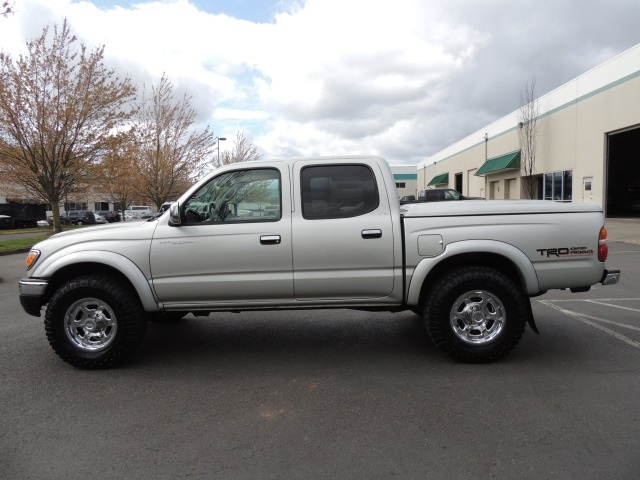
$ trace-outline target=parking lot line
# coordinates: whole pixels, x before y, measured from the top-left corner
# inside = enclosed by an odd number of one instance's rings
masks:
[[[576,314],[583,318],[594,320],[604,323],[606,323],[620,327],[633,330],[640,331],[640,327],[636,327],[631,325],[624,324],[617,322],[589,315],[562,309],[561,312],[567,314]]]
[[[601,302],[622,301],[640,301],[640,298],[599,298],[595,299],[565,299],[543,300],[538,301],[542,303],[549,302],[555,303],[566,302],[572,302],[597,301]]]
[[[539,300],[539,303],[543,304],[573,318],[583,323],[591,326],[607,334],[636,348],[640,349],[640,343],[619,333],[607,328],[593,320],[601,321],[605,323],[613,324],[622,327],[640,330],[632,326],[622,324],[618,324],[614,322],[596,317],[565,309],[559,306],[554,304],[555,300]],[[624,300],[622,299],[606,299],[609,300]]]
[[[636,312],[640,312],[640,309],[632,308],[614,304],[608,303],[602,302],[604,301],[590,300],[584,300],[585,302],[603,305],[615,308],[627,310]]]

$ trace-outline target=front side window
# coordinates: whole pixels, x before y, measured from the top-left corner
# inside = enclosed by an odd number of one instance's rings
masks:
[[[354,217],[368,213],[376,209],[379,204],[379,197],[374,175],[368,166],[360,165],[329,165],[327,166],[312,166],[303,168],[301,174],[302,213],[304,218],[310,220]]]
[[[281,186],[279,170],[274,169],[254,169],[228,172],[214,178],[202,187],[185,203],[183,211],[184,218],[187,224],[202,223],[223,223],[269,221],[278,221],[281,217]]]

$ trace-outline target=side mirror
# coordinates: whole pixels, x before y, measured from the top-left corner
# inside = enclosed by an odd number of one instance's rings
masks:
[[[169,224],[172,225],[180,225],[181,223],[180,212],[180,207],[179,202],[174,202],[170,205],[169,212]]]

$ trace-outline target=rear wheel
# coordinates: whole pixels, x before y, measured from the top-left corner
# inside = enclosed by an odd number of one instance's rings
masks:
[[[470,266],[457,269],[448,273],[439,279],[430,291],[425,304],[424,315],[426,329],[433,342],[450,357],[467,362],[486,362],[499,359],[511,351],[518,343],[524,332],[525,325],[530,315],[529,300],[509,277],[488,267]]]
[[[115,366],[124,360],[138,347],[146,332],[146,315],[136,295],[115,278],[103,275],[85,275],[69,281],[60,287],[53,295],[47,307],[45,315],[45,329],[49,342],[56,354],[66,362],[78,368],[106,368]]]

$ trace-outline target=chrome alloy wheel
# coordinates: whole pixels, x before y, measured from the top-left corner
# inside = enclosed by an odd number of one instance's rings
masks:
[[[106,348],[112,343],[116,336],[117,326],[117,318],[112,308],[103,301],[95,298],[84,298],[72,304],[68,309],[65,316],[65,322],[64,327],[67,338],[78,348],[87,352],[97,352]]]
[[[450,324],[456,336],[465,343],[476,345],[488,343],[498,336],[504,329],[506,318],[505,309],[501,301],[492,293],[485,291],[469,291],[458,297],[450,310]]]

